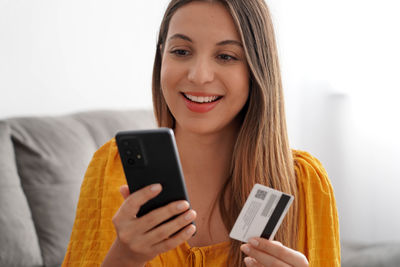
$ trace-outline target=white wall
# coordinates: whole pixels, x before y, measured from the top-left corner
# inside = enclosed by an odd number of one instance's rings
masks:
[[[151,74],[158,27],[168,0],[151,0],[141,1],[119,0],[110,1],[104,0],[76,0],[62,1],[56,0],[14,1],[0,0],[0,117],[36,114],[58,114],[85,109],[100,108],[118,108],[151,107]]]
[[[270,0],[277,31],[287,103],[288,121],[292,146],[312,152],[324,163],[334,186],[339,210],[342,239],[347,241],[380,242],[400,239],[400,210],[397,205],[400,201],[400,171],[398,167],[400,160],[400,125],[398,117],[400,110],[399,100],[400,96],[400,51],[399,18],[400,2],[393,0],[306,0],[302,1],[290,0],[285,1]]]
[[[342,239],[349,241],[377,242],[400,239],[400,213],[397,205],[400,201],[400,170],[398,166],[400,145],[399,106],[400,86],[399,75],[400,49],[398,3],[394,0],[373,1],[369,0],[269,0],[277,32],[287,103],[287,109],[291,143],[293,147],[309,151],[320,159],[327,169],[335,188],[341,223]],[[23,115],[42,114],[52,115],[97,108],[116,108],[151,107],[150,83],[157,31],[167,0],[130,1],[126,0],[74,0],[66,1],[54,0],[20,1],[0,0],[0,118]]]

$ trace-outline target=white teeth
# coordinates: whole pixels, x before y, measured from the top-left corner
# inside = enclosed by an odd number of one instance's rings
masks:
[[[214,101],[219,97],[217,96],[196,96],[185,94],[184,94],[186,98],[187,98],[192,101],[198,103],[209,103]]]

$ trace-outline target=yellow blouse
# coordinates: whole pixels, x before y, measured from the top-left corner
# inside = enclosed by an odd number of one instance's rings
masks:
[[[115,140],[113,139],[108,142],[95,153],[83,180],[75,221],[67,251],[62,266],[100,266],[115,238],[116,234],[111,220],[123,201],[119,191],[120,186],[126,183]],[[325,171],[320,162],[306,152],[294,151],[295,168],[297,175],[299,191],[299,229],[298,248],[308,259],[311,266],[340,266],[340,247],[338,218],[333,189]],[[166,267],[189,266],[226,266],[227,256],[229,248],[229,242],[221,243],[204,247],[190,247],[186,242],[172,250],[159,255],[145,265],[148,267],[162,266]]]

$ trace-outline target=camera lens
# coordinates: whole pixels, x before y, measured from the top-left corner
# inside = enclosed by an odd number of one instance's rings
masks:
[[[126,154],[129,156],[132,155],[132,151],[130,150],[126,150]]]
[[[127,164],[134,165],[135,164],[135,160],[131,158],[129,158],[127,162],[129,163]]]

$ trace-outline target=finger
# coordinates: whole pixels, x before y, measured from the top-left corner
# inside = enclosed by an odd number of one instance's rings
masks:
[[[301,266],[308,266],[308,262],[306,257],[301,253],[285,246],[284,246],[279,242],[275,241],[271,241],[264,238],[260,238],[256,237],[258,238],[253,238],[249,240],[249,244],[256,249],[267,253],[272,256],[285,262],[290,265]]]
[[[252,258],[254,258],[257,262],[263,266],[267,266],[286,267],[290,267],[290,265],[285,262],[281,259],[275,257],[269,254],[264,251],[261,251],[255,248],[248,244],[243,244],[240,248],[246,255]],[[251,264],[248,266],[258,266],[252,261],[248,260],[248,264]]]
[[[253,258],[249,257],[245,257],[244,260],[245,265],[248,267],[264,267],[264,266],[260,264]]]
[[[129,191],[129,187],[126,185],[124,185],[120,187],[120,192],[124,199],[125,200],[129,197],[130,193]]]
[[[120,211],[119,209],[118,214],[121,218],[121,219],[125,219],[129,218],[130,219],[135,218],[141,206],[156,196],[161,192],[162,188],[160,184],[154,184],[145,187],[131,194],[130,195],[124,202],[121,206]]]
[[[192,222],[196,217],[196,212],[193,210],[189,210],[176,218],[159,226],[148,232],[145,236],[145,237],[148,241],[148,243],[150,243],[154,244],[162,241],[162,240],[170,238],[174,233],[176,233],[183,228]]]
[[[192,237],[196,230],[196,228],[192,223],[184,228],[175,235],[174,236],[162,241],[157,244],[156,244],[151,248],[158,254],[168,251],[175,248],[182,243],[186,241]]]
[[[297,251],[282,245],[279,241],[271,241],[264,238],[252,238],[250,241],[252,245],[264,251],[268,250],[269,254],[274,256],[283,260],[290,265],[301,266],[308,266],[308,261],[306,257],[301,253]]]
[[[144,222],[143,225],[144,227],[143,232],[147,232],[148,230],[152,229],[161,223],[174,216],[182,213],[189,209],[190,206],[188,202],[184,200],[180,201],[176,201],[171,203],[163,207],[154,210],[145,215],[138,219]]]

